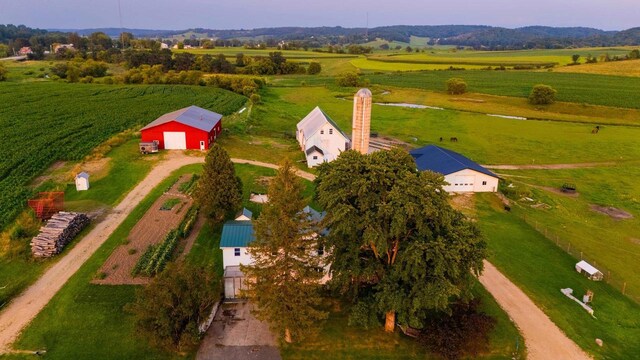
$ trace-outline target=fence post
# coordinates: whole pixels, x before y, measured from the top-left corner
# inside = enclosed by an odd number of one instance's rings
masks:
[[[583,253],[581,250],[580,255],[580,259],[583,260]]]
[[[624,282],[622,290],[622,294],[625,295],[626,287],[627,283],[625,282]]]
[[[566,251],[570,252],[571,247],[571,243],[569,241],[568,246],[568,250]]]

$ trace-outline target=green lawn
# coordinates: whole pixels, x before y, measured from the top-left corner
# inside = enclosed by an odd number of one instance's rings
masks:
[[[584,349],[594,354],[599,358],[616,359],[634,359],[640,352],[640,306],[603,282],[594,282],[577,273],[574,268],[576,259],[568,255],[554,244],[519,218],[516,214],[505,212],[494,194],[480,194],[478,198],[478,223],[486,236],[490,253],[489,260],[524,291],[568,336]],[[592,317],[576,303],[566,297],[559,291],[563,288],[572,288],[579,298],[589,289],[594,292],[593,306],[596,319]],[[595,342],[596,337],[604,340],[604,347],[598,347]]]
[[[361,359],[365,360],[374,359],[435,359],[439,358],[424,350],[416,341],[397,332],[393,334],[385,333],[382,327],[367,330],[356,327],[348,326],[348,308],[336,301],[330,301],[328,308],[330,315],[322,330],[315,338],[311,338],[299,344],[285,345],[281,348],[282,358],[287,360],[308,359]],[[522,356],[526,351],[523,340],[518,331],[507,315],[483,287],[478,282],[472,292],[482,300],[481,310],[497,320],[496,326],[490,336],[490,353],[482,355],[481,359],[511,359],[516,352]]]
[[[575,184],[578,188],[579,197],[570,197],[534,187],[532,197],[537,201],[550,205],[548,209],[534,209],[525,202],[520,202],[518,214],[526,216],[529,222],[547,230],[548,237],[559,240],[565,249],[569,249],[576,257],[583,257],[609,275],[608,279],[614,287],[621,291],[626,282],[625,292],[640,303],[640,267],[637,261],[640,256],[640,197],[640,186],[636,180],[640,173],[637,161],[617,166],[594,168],[555,170],[534,170],[504,171],[515,182],[558,189],[565,183]],[[634,217],[630,219],[616,220],[608,216],[591,210],[591,205],[611,206],[627,212]]]

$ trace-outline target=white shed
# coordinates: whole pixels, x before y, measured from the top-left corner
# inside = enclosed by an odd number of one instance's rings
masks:
[[[77,191],[83,191],[88,190],[90,186],[89,183],[89,174],[85,172],[80,172],[82,173],[77,174],[75,178],[75,183]]]
[[[578,262],[575,267],[577,272],[582,274],[586,274],[590,280],[599,281],[603,280],[604,276],[603,273],[593,266],[586,262],[587,261],[581,260],[583,261]]]

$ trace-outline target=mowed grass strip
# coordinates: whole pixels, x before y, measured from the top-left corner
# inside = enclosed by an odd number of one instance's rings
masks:
[[[528,97],[534,85],[539,84],[545,84],[551,86],[558,91],[557,96],[558,101],[581,103],[626,108],[640,108],[640,99],[637,95],[640,84],[640,78],[591,74],[576,74],[551,72],[513,71],[488,71],[434,71],[411,73],[373,74],[365,76],[372,84],[387,85],[438,91],[443,91],[444,83],[452,77],[458,77],[464,79],[468,85],[468,91],[496,95],[522,97]]]
[[[578,260],[570,256],[514,214],[504,211],[498,198],[493,194],[478,194],[478,223],[486,236],[490,253],[489,260],[504,274],[523,290],[551,319],[562,330],[581,347],[600,358],[617,359],[634,359],[640,352],[640,306],[604,282],[594,282],[577,273],[574,267]],[[573,288],[575,296],[580,298],[588,290],[592,290],[594,294],[592,306],[595,311],[595,318],[591,317],[584,309],[559,291],[564,288]],[[604,341],[604,347],[599,347],[595,342],[596,337]]]

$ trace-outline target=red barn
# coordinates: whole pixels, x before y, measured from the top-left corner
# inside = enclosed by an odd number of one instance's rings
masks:
[[[222,115],[196,106],[191,106],[164,115],[160,117],[141,129],[142,137],[142,142],[151,142],[155,140],[159,142],[158,149],[196,149],[207,150],[220,134],[222,129]]]

